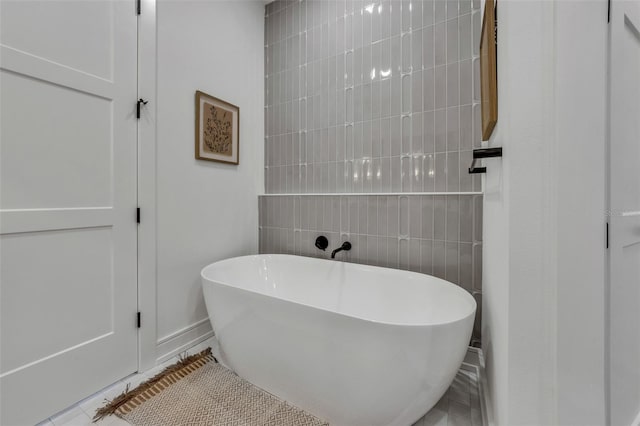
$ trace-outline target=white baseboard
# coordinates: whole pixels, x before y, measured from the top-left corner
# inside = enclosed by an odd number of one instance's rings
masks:
[[[493,408],[491,397],[489,390],[487,378],[485,368],[485,362],[483,353],[481,349],[478,349],[479,353],[480,365],[480,393],[481,401],[483,409],[483,419],[486,426],[496,426]]]
[[[631,426],[640,426],[640,411],[639,411],[635,419],[631,424]]]
[[[159,364],[177,355],[207,339],[214,335],[209,318],[205,318],[177,331],[170,334],[158,340],[156,349],[157,359],[156,363]]]
[[[485,370],[485,365],[483,353],[480,348],[473,347],[469,347],[467,351],[475,354],[477,358],[477,362],[469,363],[463,363],[461,367],[463,369],[473,369],[478,376],[479,384],[479,393],[483,422],[484,426],[495,426],[495,420],[493,414],[492,407]]]

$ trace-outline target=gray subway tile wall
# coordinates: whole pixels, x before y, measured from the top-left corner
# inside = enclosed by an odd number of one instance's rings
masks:
[[[482,234],[482,195],[437,195],[405,194],[385,195],[350,195],[329,194],[325,195],[266,195],[259,198],[259,253],[281,253],[323,258],[329,258],[331,250],[340,246],[343,241],[350,241],[353,246],[352,251],[339,253],[336,257],[342,261],[409,270],[428,274],[448,280],[462,287],[474,296],[478,304],[477,320],[474,329],[474,339],[479,339],[482,284],[481,262]],[[323,234],[329,239],[329,248],[324,252],[314,246],[315,238]]]
[[[314,247],[315,237],[324,233],[335,248],[348,239],[354,245],[351,252],[338,254],[345,261],[425,272],[448,280],[469,291],[479,304],[473,337],[477,343],[480,339],[482,238],[482,195],[459,193],[481,193],[480,176],[467,174],[473,149],[480,146],[479,38],[481,25],[479,0],[293,0],[278,0],[265,6],[265,195],[260,198],[260,252],[329,257]]]
[[[472,148],[480,146],[479,71],[478,51],[480,28],[479,2],[471,0],[387,0],[369,1],[279,0],[267,5],[265,19],[265,179],[266,193],[387,192],[463,192],[480,191],[480,177],[467,174]]]

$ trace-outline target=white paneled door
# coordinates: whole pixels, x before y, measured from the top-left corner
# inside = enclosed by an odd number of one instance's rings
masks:
[[[0,377],[0,425],[33,424],[137,370],[137,254],[136,219],[137,127],[135,109],[137,73],[137,20],[135,0],[0,0]]]
[[[611,6],[610,32],[611,36],[610,91],[610,215],[609,224],[610,228],[609,249],[610,262],[609,303],[609,377],[610,385],[608,406],[611,426],[628,426],[640,420],[640,0],[613,0]]]

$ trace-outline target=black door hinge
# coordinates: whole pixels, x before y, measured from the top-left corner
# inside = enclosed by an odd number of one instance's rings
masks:
[[[149,102],[147,101],[146,101],[141,98],[137,101],[136,106],[136,115],[137,119],[140,119],[141,117],[141,106],[144,105],[145,105]]]
[[[610,23],[611,15],[611,0],[608,0],[607,11],[607,22]]]
[[[609,224],[607,221],[606,226],[606,249],[610,248],[609,247]]]
[[[141,0],[136,0],[136,7],[137,15],[140,15],[141,13]]]
[[[141,313],[139,310],[137,313],[137,328],[141,328]]]
[[[140,209],[139,207],[137,208],[136,217],[137,223],[139,224],[141,220],[141,216]]]

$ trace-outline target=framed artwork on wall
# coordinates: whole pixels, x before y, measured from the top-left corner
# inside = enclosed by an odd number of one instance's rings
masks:
[[[481,109],[482,135],[482,140],[485,141],[489,139],[497,122],[498,116],[497,74],[497,58],[496,49],[497,45],[496,16],[495,0],[486,0],[483,19],[480,46]]]
[[[239,165],[239,107],[219,99],[200,91],[196,91],[195,157],[197,159],[227,163]]]

